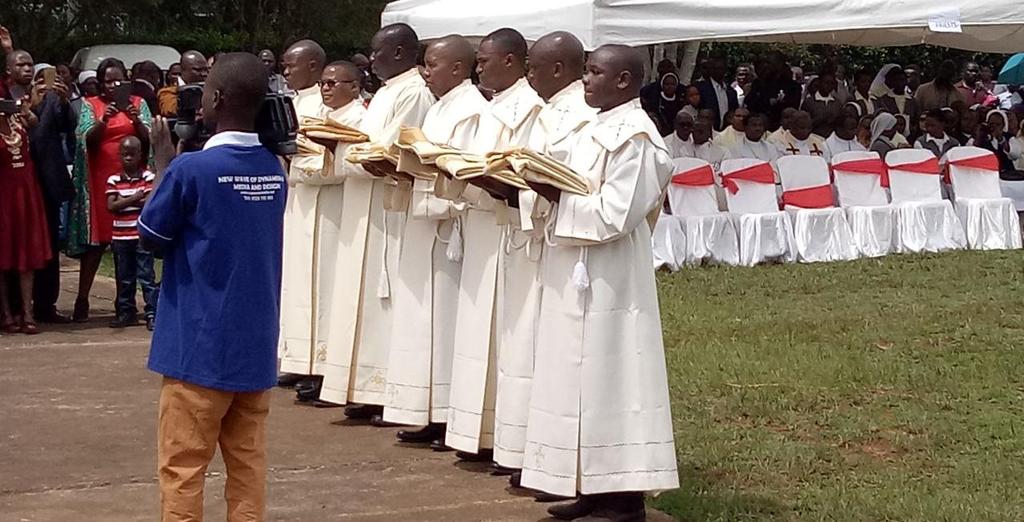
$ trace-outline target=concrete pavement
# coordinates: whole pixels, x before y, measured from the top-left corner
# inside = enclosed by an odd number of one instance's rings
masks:
[[[158,520],[159,493],[156,476],[155,433],[159,378],[145,369],[149,336],[143,327],[114,331],[105,326],[112,316],[113,281],[99,277],[94,289],[92,322],[83,325],[45,326],[39,336],[7,335],[0,338],[0,458],[0,521],[123,521]],[[424,521],[544,521],[546,505],[535,503],[531,497],[506,491],[506,478],[490,476],[485,465],[457,464],[453,454],[396,444],[395,430],[347,424],[340,409],[317,409],[292,405],[294,391],[277,389],[274,394],[269,423],[268,519],[280,521],[323,521],[334,520],[383,521],[409,520]],[[224,469],[218,455],[208,473],[206,493],[207,520],[224,520],[225,511],[223,499]],[[76,275],[73,264],[65,269],[61,310],[70,311]]]

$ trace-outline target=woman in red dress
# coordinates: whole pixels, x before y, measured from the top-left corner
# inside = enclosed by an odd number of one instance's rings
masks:
[[[107,178],[120,172],[119,144],[125,137],[134,135],[142,141],[144,150],[148,150],[151,116],[142,98],[131,96],[117,104],[118,88],[128,80],[123,62],[112,58],[102,61],[97,70],[100,87],[100,96],[85,98],[76,131],[78,139],[73,179],[77,193],[69,208],[67,250],[68,256],[80,258],[79,287],[73,317],[76,322],[86,322],[89,315],[89,294],[105,248],[112,240],[113,217],[107,207],[105,196]]]
[[[42,193],[38,183],[30,153],[27,132],[24,127],[25,114],[14,115],[0,114],[0,328],[7,333],[37,334],[39,330],[31,313],[31,301],[34,271],[42,268],[54,254],[51,250]],[[23,297],[21,310],[12,310],[5,284],[8,274],[14,272]]]

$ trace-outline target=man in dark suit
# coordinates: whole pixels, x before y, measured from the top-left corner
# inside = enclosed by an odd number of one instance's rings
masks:
[[[725,60],[719,57],[715,57],[708,61],[706,71],[707,79],[700,81],[697,85],[700,95],[700,108],[712,111],[715,116],[713,122],[715,130],[722,130],[725,125],[724,118],[726,114],[739,108],[737,92],[725,83],[725,75],[727,70]]]

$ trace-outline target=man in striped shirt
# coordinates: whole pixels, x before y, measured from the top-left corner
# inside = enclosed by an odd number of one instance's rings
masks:
[[[134,136],[128,136],[120,144],[120,156],[122,164],[122,172],[108,178],[106,191],[108,207],[113,215],[113,237],[112,248],[114,257],[117,288],[116,307],[116,317],[110,323],[110,328],[122,328],[139,324],[136,302],[136,284],[141,285],[145,306],[146,327],[153,330],[158,288],[155,280],[153,254],[140,247],[137,222],[145,201],[153,190],[154,174],[144,168],[141,142]]]

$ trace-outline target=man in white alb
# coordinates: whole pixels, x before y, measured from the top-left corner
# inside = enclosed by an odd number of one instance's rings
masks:
[[[688,113],[681,111],[676,116],[674,122],[674,128],[673,132],[664,138],[666,146],[672,159],[678,158],[692,157],[694,145],[692,136],[694,124],[694,118]]]

